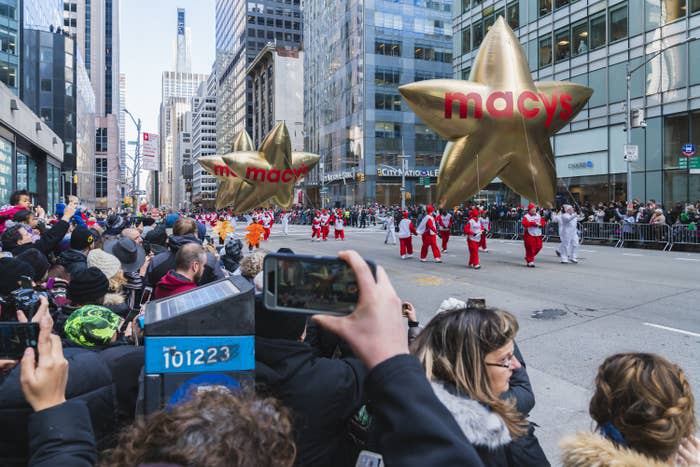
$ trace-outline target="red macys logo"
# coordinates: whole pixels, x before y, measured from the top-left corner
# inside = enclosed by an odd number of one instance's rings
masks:
[[[255,181],[266,181],[272,183],[287,183],[300,178],[309,173],[309,169],[307,166],[303,165],[298,168],[281,170],[277,169],[272,169],[268,170],[252,167],[246,167],[246,174],[245,178]],[[214,175],[228,177],[238,177],[227,165],[216,165],[214,168]]]
[[[236,174],[225,165],[215,165],[214,168],[214,175],[217,176],[237,177]]]
[[[549,97],[542,93],[536,93],[529,91],[524,91],[517,97],[517,109],[524,118],[529,119],[537,118],[541,111],[540,101],[547,116],[545,123],[545,127],[550,127],[554,118],[557,114],[557,108],[559,104],[562,110],[558,113],[558,117],[565,121],[572,117],[573,111],[571,103],[573,99],[571,95],[565,93],[559,94],[555,92]],[[483,117],[483,107],[482,96],[476,92],[471,92],[466,94],[458,92],[445,92],[444,117],[451,120],[455,102],[459,104],[459,119],[468,119],[468,106],[471,101],[472,117],[478,119]],[[491,117],[498,118],[508,118],[514,116],[514,97],[512,91],[494,91],[487,97],[485,105],[486,110]],[[499,108],[495,107],[498,101]]]

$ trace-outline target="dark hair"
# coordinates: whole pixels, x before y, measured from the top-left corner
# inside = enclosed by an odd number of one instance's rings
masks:
[[[66,282],[70,282],[71,276],[68,270],[62,265],[55,264],[50,267],[46,275],[50,278],[55,278],[65,280]]]
[[[176,270],[188,270],[193,262],[198,261],[202,262],[203,257],[206,264],[206,251],[204,247],[197,243],[188,243],[179,248],[175,256],[175,262]]]
[[[12,219],[13,222],[18,223],[23,223],[28,221],[33,214],[31,211],[27,210],[23,210],[15,213]]]
[[[606,422],[612,423],[632,449],[645,455],[663,461],[670,459],[677,451],[682,439],[693,434],[697,425],[694,406],[694,398],[689,382],[680,367],[657,355],[645,353],[623,353],[608,357],[599,367],[595,382],[596,389],[589,406],[590,415],[600,428]]]
[[[18,204],[21,196],[24,196],[31,197],[29,192],[25,189],[21,189],[23,190],[18,190],[12,193],[10,197],[10,205],[14,206]]]
[[[146,419],[139,421],[121,433],[117,447],[106,452],[101,466],[106,467],[155,463],[164,463],[182,465],[233,466],[289,467],[293,465],[296,454],[289,412],[276,399],[256,397],[250,389],[234,394],[227,390],[210,390],[195,393],[191,400],[181,405],[154,413]]]
[[[155,224],[155,218],[154,220],[151,216],[141,217],[141,222],[143,225],[144,226],[150,226],[154,224]]]
[[[197,234],[197,225],[194,219],[188,218],[179,218],[173,225],[173,235],[180,236],[188,234]]]
[[[7,228],[0,238],[2,243],[3,250],[11,250],[17,247],[19,242],[22,238],[20,230],[25,228],[20,225],[12,225],[14,226]]]

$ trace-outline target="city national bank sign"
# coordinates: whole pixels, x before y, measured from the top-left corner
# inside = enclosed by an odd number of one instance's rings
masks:
[[[407,169],[405,175],[407,177],[437,177],[439,174],[439,169]],[[379,168],[377,170],[377,176],[382,177],[401,177],[402,173],[401,169]]]

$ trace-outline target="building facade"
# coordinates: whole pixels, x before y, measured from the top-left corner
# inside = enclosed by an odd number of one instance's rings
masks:
[[[309,177],[309,192],[323,191],[322,204],[349,205],[372,201],[388,204],[399,204],[401,199],[401,155],[406,155],[408,174],[406,185],[408,202],[429,202],[433,199],[435,178],[445,144],[416,117],[401,99],[397,89],[399,85],[421,80],[450,77],[452,73],[452,53],[451,0],[438,0],[427,2],[377,0],[371,3],[354,0],[331,1],[313,0],[304,3],[304,111],[305,149],[322,156],[317,178]]]
[[[217,137],[220,153],[231,146],[235,134],[245,129],[252,134],[252,82],[246,76],[246,69],[262,49],[269,43],[273,43],[277,46],[298,49],[302,41],[302,18],[300,0],[290,0],[283,2],[276,0],[217,0],[215,23],[216,69],[218,82],[217,101]]]
[[[46,207],[47,212],[53,212],[56,203],[60,201],[61,187],[61,165],[63,161],[63,143],[56,133],[52,131],[40,117],[33,113],[29,107],[21,101],[12,89],[0,82],[0,205],[8,203],[11,192],[20,189],[27,189],[30,193],[34,204]]]
[[[215,177],[204,171],[197,161],[200,157],[211,156],[215,155],[217,150],[216,133],[216,77],[212,73],[206,83],[201,84],[196,96],[192,100],[192,203],[212,207],[216,197],[217,183]]]
[[[181,128],[177,134],[176,154],[174,160],[175,165],[174,170],[176,176],[173,182],[173,207],[182,208],[189,207],[191,200],[192,166],[192,132],[191,128],[192,122],[192,114],[189,110],[182,114],[179,118],[178,126]]]
[[[261,50],[248,68],[246,73],[252,83],[251,105],[252,111],[252,131],[251,136],[255,145],[259,146],[264,138],[278,122],[284,121],[289,131],[293,151],[303,151],[304,140],[303,121],[303,52],[286,47],[277,47],[270,44]]]
[[[576,118],[552,139],[558,178],[558,199],[572,199],[582,204],[625,200],[627,188],[626,163],[623,157],[623,147],[626,142],[624,106],[627,94],[626,66],[633,70],[630,76],[631,109],[637,117],[631,133],[632,144],[639,146],[639,159],[632,163],[632,196],[638,199],[654,199],[668,208],[677,204],[700,199],[700,158],[686,158],[680,148],[689,142],[700,146],[700,76],[695,71],[700,64],[700,40],[688,41],[700,35],[700,3],[696,0],[612,0],[605,2],[590,0],[537,0],[489,1],[463,0],[454,4],[455,56],[453,77],[467,79],[482,38],[498,16],[502,14],[518,36],[526,53],[534,81],[558,80],[575,82],[591,87],[594,93],[587,105]],[[508,190],[496,182],[483,191],[482,197],[491,201],[508,198]]]

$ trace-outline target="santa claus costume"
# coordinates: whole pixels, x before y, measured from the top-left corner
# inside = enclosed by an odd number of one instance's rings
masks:
[[[399,223],[399,232],[398,232],[400,247],[400,253],[402,260],[413,256],[412,236],[417,234],[415,226],[408,217],[408,212],[404,211],[402,214],[402,219]]]
[[[274,223],[274,216],[271,211],[266,211],[262,213],[260,218],[260,222],[263,227],[264,231],[264,240],[268,240],[270,236],[272,224]]]
[[[479,246],[485,253],[489,251],[487,247],[486,240],[487,233],[490,232],[491,228],[490,224],[490,220],[485,210],[482,209],[480,212],[479,222],[480,222],[482,230],[481,240]]]
[[[329,234],[331,221],[330,220],[331,216],[328,213],[326,209],[323,209],[320,217],[321,233],[323,241],[327,241],[327,238]]]
[[[312,235],[311,237],[312,241],[320,241],[321,229],[321,222],[320,217],[321,215],[319,211],[316,211],[311,225],[312,229]]]
[[[464,227],[464,232],[467,237],[467,243],[469,254],[468,268],[481,269],[479,258],[479,247],[481,239],[483,236],[483,231],[479,216],[479,211],[473,208],[470,212],[469,219]]]
[[[345,239],[344,231],[345,223],[342,212],[340,209],[332,217],[331,221],[333,225],[334,229],[334,236],[335,240],[339,240],[344,241]]]
[[[450,232],[453,220],[451,214],[442,208],[441,214],[436,217],[438,230],[442,241],[442,252],[446,252],[448,243],[450,236]]]
[[[542,236],[543,228],[546,222],[544,218],[538,213],[535,205],[531,203],[528,206],[528,213],[523,216],[522,223],[525,229],[524,234],[525,259],[527,267],[535,267],[535,258],[538,252],[541,250],[543,241]]]
[[[426,216],[421,221],[417,229],[417,233],[422,235],[422,243],[420,259],[421,262],[425,262],[427,258],[428,249],[431,249],[436,262],[442,262],[440,251],[437,245],[437,237],[438,233],[435,220],[433,216],[434,209],[432,206],[428,206]]]

